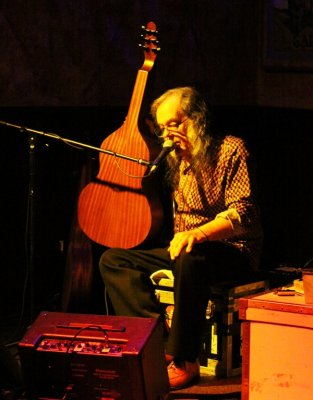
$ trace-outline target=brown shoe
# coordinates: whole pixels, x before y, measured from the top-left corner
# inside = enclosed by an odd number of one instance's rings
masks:
[[[183,388],[193,383],[199,379],[200,375],[200,369],[199,362],[197,361],[193,363],[187,361],[183,361],[176,364],[173,360],[170,365],[167,367],[169,379],[170,387],[172,390],[179,389]]]

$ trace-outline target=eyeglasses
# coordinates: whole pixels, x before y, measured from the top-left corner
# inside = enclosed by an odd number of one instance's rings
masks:
[[[176,121],[171,122],[169,125],[161,125],[155,129],[154,133],[159,137],[162,137],[164,134],[166,129],[167,132],[178,132],[180,127],[188,118],[187,116],[185,119],[180,122]]]

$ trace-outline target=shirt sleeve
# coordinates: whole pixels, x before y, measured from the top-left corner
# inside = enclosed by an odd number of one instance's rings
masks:
[[[257,220],[258,208],[255,201],[255,183],[253,175],[254,173],[254,167],[251,160],[250,155],[243,141],[237,143],[236,149],[232,149],[231,155],[228,161],[226,177],[225,198],[226,210],[216,215],[216,218],[226,218],[231,222],[235,236],[243,234],[250,229],[252,224]]]
[[[237,231],[240,228],[241,224],[241,219],[239,214],[237,210],[233,208],[229,208],[229,209],[222,212],[216,215],[215,219],[219,218],[223,218],[228,220],[231,223],[233,231]]]

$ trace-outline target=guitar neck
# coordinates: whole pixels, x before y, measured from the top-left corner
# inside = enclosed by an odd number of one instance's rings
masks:
[[[149,72],[153,67],[157,54],[160,49],[158,46],[156,26],[154,22],[149,22],[146,27],[141,27],[145,30],[145,35],[142,35],[144,39],[144,44],[140,46],[144,49],[145,58],[143,64],[139,70],[137,76],[133,92],[131,99],[129,108],[125,123],[131,125],[131,128],[136,128],[137,128],[138,121],[144,93]],[[133,129],[129,130],[133,133]]]
[[[129,124],[133,128],[137,127],[139,115],[141,108],[143,97],[145,90],[146,84],[148,77],[148,71],[140,69],[137,74],[136,80],[128,111],[125,123]],[[131,132],[134,130],[132,129],[129,131]]]

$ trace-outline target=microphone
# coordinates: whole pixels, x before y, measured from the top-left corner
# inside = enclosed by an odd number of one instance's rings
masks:
[[[156,158],[151,164],[151,166],[150,173],[155,172],[158,167],[172,150],[174,149],[175,145],[173,141],[171,140],[167,140],[163,143],[163,147],[160,153]]]

